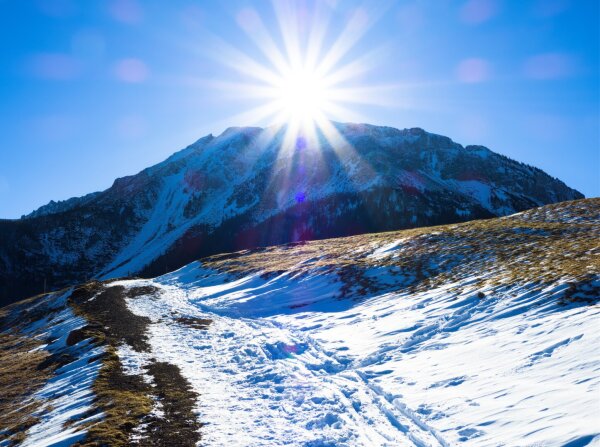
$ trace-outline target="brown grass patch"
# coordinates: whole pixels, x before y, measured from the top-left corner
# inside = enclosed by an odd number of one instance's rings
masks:
[[[468,276],[482,276],[482,285],[499,286],[520,283],[552,283],[560,280],[586,284],[590,278],[600,276],[600,250],[597,242],[600,238],[600,199],[582,199],[538,208],[505,218],[472,221],[464,223],[306,242],[299,245],[284,245],[203,258],[201,265],[239,277],[259,272],[266,278],[290,270],[300,275],[319,270],[337,274],[342,284],[342,295],[351,297],[377,293],[378,281],[364,275],[368,270],[382,268],[395,279],[395,284],[385,286],[387,290],[408,288],[413,291],[420,291]],[[369,256],[374,249],[398,241],[393,255],[377,258]]]
[[[44,342],[33,335],[23,335],[18,331],[30,324],[45,318],[52,322],[55,314],[65,308],[51,299],[64,291],[38,295],[0,309],[0,442],[5,442],[7,446],[16,445],[25,439],[26,431],[38,421],[34,414],[45,403],[33,398],[34,394],[41,389],[53,375],[57,368],[73,360],[65,353],[50,354],[47,350],[39,349]]]
[[[180,324],[194,329],[205,330],[209,327],[213,320],[194,317],[177,317],[173,320]]]
[[[101,421],[90,425],[86,438],[77,446],[123,446],[130,445],[167,446],[193,446],[200,440],[200,425],[193,411],[197,397],[176,366],[161,362],[151,362],[146,369],[154,381],[153,385],[146,383],[141,375],[126,374],[116,352],[119,345],[125,343],[138,352],[150,352],[150,347],[146,333],[150,320],[132,313],[127,307],[125,299],[158,292],[154,287],[138,287],[127,289],[121,286],[92,282],[76,289],[68,300],[76,312],[87,319],[88,325],[70,334],[68,342],[73,344],[90,337],[97,343],[104,345],[106,349],[99,375],[93,386],[95,397],[93,413],[103,412],[104,416]],[[156,401],[164,412],[164,418],[151,413]],[[137,439],[131,440],[134,433]]]
[[[92,282],[75,290],[69,299],[69,304],[75,309],[77,313],[85,317],[89,323],[87,335],[94,338],[98,342],[104,342],[115,347],[122,343],[126,343],[138,352],[148,352],[150,348],[146,334],[147,328],[151,321],[147,318],[136,315],[129,310],[125,302],[126,290],[123,286],[104,287],[101,283]]]
[[[146,295],[154,295],[158,294],[159,290],[157,287],[151,285],[142,286],[132,287],[128,289],[124,295],[128,298],[135,298]]]
[[[54,368],[39,368],[49,357],[47,352],[43,350],[31,351],[42,344],[35,340],[18,335],[7,333],[0,333],[0,442],[6,442],[6,445],[16,445],[24,439],[25,432],[38,421],[32,414],[41,406],[41,402],[33,398],[34,393],[40,390],[52,375]]]
[[[138,426],[143,419],[149,415],[153,407],[153,402],[150,396],[151,386],[144,382],[141,376],[124,374],[120,360],[113,347],[109,345],[103,360],[101,369],[93,387],[95,395],[94,408],[90,415],[102,411],[104,415],[101,421],[90,425],[86,438],[76,445],[81,446],[113,446],[117,447],[130,445],[130,437],[134,428]]]
[[[190,447],[195,446],[200,439],[200,431],[201,425],[198,421],[193,411],[198,397],[180,371],[177,366],[164,362],[152,362],[145,368],[153,378],[156,386],[154,393],[162,405],[161,408],[164,413],[164,417],[151,416],[145,431],[146,435],[139,444],[145,446],[173,446]]]

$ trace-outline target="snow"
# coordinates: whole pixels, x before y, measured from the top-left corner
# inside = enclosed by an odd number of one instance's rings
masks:
[[[282,146],[285,132],[278,128],[230,128],[217,137],[208,136],[143,172],[142,178],[151,177],[159,186],[149,208],[138,209],[140,224],[115,252],[109,264],[103,266],[97,277],[106,279],[135,274],[175,246],[189,230],[201,228],[207,237],[227,219],[249,213],[248,226],[260,224],[302,202],[314,202],[339,195],[359,193],[389,187],[403,189],[402,195],[423,195],[430,191],[448,191],[460,194],[465,202],[466,210],[459,209],[456,215],[465,216],[470,206],[479,205],[499,216],[515,212],[512,196],[501,191],[501,185],[477,180],[457,180],[442,176],[443,166],[460,153],[484,159],[498,157],[486,148],[473,146],[466,150],[449,139],[417,129],[400,130],[363,124],[333,124],[342,136],[334,145],[321,137],[319,149],[289,150]],[[426,147],[421,153],[429,159],[409,171],[399,162],[388,162],[384,173],[370,166],[387,159],[386,151],[411,152],[405,147],[418,142]],[[56,234],[44,246],[53,259],[70,259],[66,254],[53,252],[53,241],[60,239]],[[197,184],[190,189],[185,175],[197,175]],[[268,178],[268,192],[262,190],[262,178]],[[417,216],[412,216],[412,223],[417,224]]]
[[[69,350],[76,360],[57,369],[52,377],[34,397],[43,402],[42,406],[33,414],[40,420],[28,430],[25,439],[21,445],[25,447],[38,447],[70,445],[84,438],[87,430],[82,426],[93,419],[102,417],[102,413],[87,417],[83,417],[92,407],[94,397],[92,386],[98,374],[101,364],[99,357],[104,349],[100,347],[92,347],[89,340],[85,340],[73,346]],[[47,317],[35,322],[25,329],[24,333],[37,338],[50,340],[49,344],[42,348],[51,353],[63,351],[66,346],[66,339],[72,330],[80,328],[87,323],[83,318],[75,316],[69,307],[66,306],[52,318]],[[68,293],[52,298],[54,306],[64,306]],[[65,428],[65,423],[74,422],[70,427]]]
[[[542,288],[533,284],[523,284],[494,291],[474,287],[483,273],[419,293],[390,291],[358,301],[338,299],[340,285],[334,275],[317,270],[298,278],[290,271],[268,280],[255,273],[238,279],[194,264],[154,280],[120,281],[124,286],[151,284],[161,289],[161,299],[146,297],[127,301],[132,312],[152,318],[150,333],[151,355],[120,350],[123,361],[139,370],[150,357],[176,364],[200,396],[196,410],[203,425],[203,445],[265,446],[270,445],[313,446],[414,446],[585,445],[600,442],[597,408],[600,378],[599,334],[597,330],[600,308],[589,306],[558,307],[555,297],[567,287],[559,283]],[[194,330],[176,323],[174,315],[213,319],[208,330]],[[389,256],[401,248],[401,240],[379,247],[362,247],[374,257]]]
[[[484,207],[492,211],[493,211],[491,203],[491,195],[492,191],[490,185],[487,184],[479,180],[456,180],[452,182],[456,185],[457,190],[466,195],[474,199]]]
[[[381,259],[393,255],[394,252],[403,241],[405,239],[400,239],[390,243],[377,248],[367,257],[374,259]]]
[[[417,274],[388,261],[409,256],[415,245],[441,239],[445,232],[431,231],[417,242],[409,236],[357,237],[343,252],[356,254],[355,263],[332,262],[332,255],[340,256],[337,245],[316,245],[319,249],[296,258],[291,250],[308,250],[302,245],[286,248],[286,252],[260,250],[267,258],[255,262],[252,250],[236,255],[236,274],[213,270],[208,265],[224,265],[214,261],[196,262],[158,278],[114,281],[108,285],[157,287],[158,292],[126,300],[132,313],[150,318],[147,334],[151,352],[139,352],[124,344],[117,349],[125,374],[136,374],[153,383],[144,366],[155,361],[176,365],[199,397],[194,411],[202,425],[202,445],[211,446],[456,446],[577,446],[600,445],[600,355],[598,351],[600,311],[598,305],[560,304],[570,287],[567,277],[539,283],[523,274],[510,285],[490,285],[497,276],[492,262],[489,269],[448,269],[444,281],[431,281],[426,288],[405,288]],[[69,332],[86,324],[65,306],[69,294],[55,295],[49,306],[62,311],[43,317],[22,330],[49,343],[41,348],[57,354],[71,348],[77,360],[57,370],[56,374],[36,396],[44,405],[36,414],[41,420],[27,432],[24,446],[70,445],[85,436],[82,419],[94,399],[91,388],[100,366],[96,356],[102,351],[83,341],[72,347],[65,346]],[[587,223],[592,217],[556,206],[550,210],[534,210],[518,219]],[[269,253],[299,260],[281,264],[275,275],[253,270],[252,265],[270,265]],[[506,229],[531,238],[528,244],[548,230],[518,225],[507,225]],[[213,321],[206,329],[189,327],[194,318]],[[377,286],[360,293],[352,282],[375,282]],[[590,295],[600,284],[597,277],[580,289]],[[356,277],[335,269],[347,267],[361,271]],[[158,398],[152,412],[160,417],[163,411]],[[458,253],[450,264],[460,264],[464,258]],[[137,426],[132,441],[144,432]]]
[[[223,317],[213,314],[207,314],[190,307],[180,290],[166,288],[165,293],[169,297],[159,301],[140,299],[128,302],[134,312],[156,319],[160,315],[164,316],[175,310],[190,315],[213,318],[214,322],[208,331],[197,331],[171,324],[157,324],[152,326],[150,340],[155,358],[178,365],[195,388],[203,394],[198,408],[200,419],[206,424],[203,430],[203,445],[329,445],[333,442],[340,446],[411,445],[404,434],[398,433],[390,421],[412,429],[415,439],[434,441],[432,435],[418,427],[408,418],[384,413],[371,401],[379,399],[357,373],[344,374],[345,365],[327,352],[307,334],[290,330],[274,321]]]

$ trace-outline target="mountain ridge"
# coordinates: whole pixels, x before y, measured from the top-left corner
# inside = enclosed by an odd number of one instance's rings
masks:
[[[60,212],[78,205],[80,203],[106,191],[106,189],[85,194],[82,196],[75,196],[61,200],[51,200],[46,204],[40,206],[28,213],[21,216],[20,219],[40,216]],[[202,142],[209,142],[214,139],[235,131],[251,129],[261,131],[265,130],[268,128],[241,126],[230,126],[216,137],[212,132],[200,138],[195,142],[180,150],[175,152],[164,160],[155,164],[148,168],[144,168],[136,174],[132,174],[117,178],[109,188],[113,187],[118,180],[136,176],[147,170],[171,161]],[[477,144],[462,145],[445,136],[427,131],[420,127],[399,129],[389,126],[376,126],[365,123],[334,123],[338,125],[355,125],[376,127],[414,134],[425,134],[443,138],[447,138],[454,144],[461,146],[467,151],[471,150],[475,151],[492,152],[488,147]],[[494,153],[497,155],[524,165],[527,167],[546,173],[543,170],[532,165],[520,162],[512,158],[500,153]],[[555,180],[559,181],[564,184],[558,177],[550,176]],[[18,220],[19,218],[14,219],[0,219],[1,220]],[[577,192],[584,198],[585,196],[578,191],[574,190]]]
[[[108,278],[136,274],[155,276],[201,256],[265,245],[447,223],[506,215],[544,204],[582,198],[581,194],[536,168],[517,162],[480,146],[461,146],[447,137],[428,133],[419,128],[401,130],[373,125],[335,123],[327,141],[324,134],[302,135],[291,141],[286,140],[285,129],[229,128],[218,136],[205,136],[159,163],[132,175],[119,178],[107,190],[38,209],[35,215],[17,220],[0,222],[0,294],[4,303],[51,288],[60,287],[92,278]]]

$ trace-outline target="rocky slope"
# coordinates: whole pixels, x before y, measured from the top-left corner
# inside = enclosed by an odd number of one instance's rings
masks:
[[[57,203],[53,202],[18,220],[0,220],[0,300],[4,304],[29,295],[94,278],[107,278],[137,274],[153,276],[183,265],[201,256],[253,247],[298,241],[447,223],[505,215],[545,204],[581,198],[581,194],[537,169],[509,159],[480,146],[462,146],[445,137],[428,133],[420,129],[400,130],[363,124],[335,124],[338,134],[331,144],[323,137],[300,137],[288,143],[282,130],[251,128],[231,128],[218,137],[207,136],[162,162],[135,175],[117,179],[109,190]]]
[[[97,281],[7,306],[0,315],[0,446],[21,442],[25,446],[92,445],[269,446],[477,446],[532,445],[585,446],[600,443],[597,414],[600,360],[597,353],[600,292],[600,198],[549,205],[507,217],[440,226],[284,245],[209,257],[157,278]]]

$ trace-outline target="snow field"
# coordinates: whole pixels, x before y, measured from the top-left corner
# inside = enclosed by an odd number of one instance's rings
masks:
[[[597,353],[600,335],[596,329],[600,310],[593,306],[559,307],[555,297],[566,288],[561,283],[541,289],[532,285],[516,286],[498,291],[475,291],[476,276],[422,293],[391,292],[358,301],[334,299],[339,285],[326,275],[317,273],[297,279],[289,272],[268,280],[253,275],[233,280],[195,264],[148,282],[162,290],[160,296],[129,300],[130,310],[153,319],[149,335],[155,359],[176,364],[200,395],[197,412],[203,424],[203,445],[265,446],[270,445],[318,446],[513,446],[587,445],[592,439],[597,443],[600,421],[594,409],[598,406],[600,359]],[[213,319],[209,330],[193,330],[174,321],[178,315]],[[378,257],[395,247],[374,248]],[[119,282],[130,287],[146,281]],[[132,351],[121,354],[127,357],[139,355]]]

